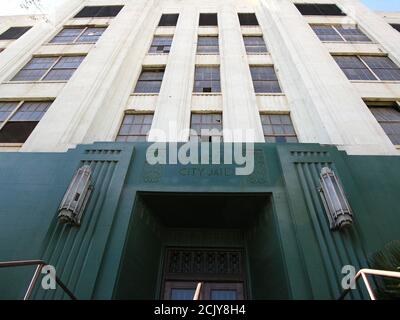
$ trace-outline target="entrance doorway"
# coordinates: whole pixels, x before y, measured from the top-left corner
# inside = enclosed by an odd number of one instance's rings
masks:
[[[163,283],[163,299],[168,300],[193,300],[197,289],[199,300],[242,300],[246,298],[245,289],[245,267],[243,259],[243,250],[237,249],[220,249],[210,248],[206,249],[194,248],[169,248],[166,250]]]
[[[120,263],[120,267],[113,297],[119,299],[193,299],[198,284],[202,283],[199,299],[284,299],[288,297],[288,287],[286,281],[285,265],[282,257],[279,233],[271,194],[257,193],[181,193],[142,192],[137,194],[126,239],[123,257]]]

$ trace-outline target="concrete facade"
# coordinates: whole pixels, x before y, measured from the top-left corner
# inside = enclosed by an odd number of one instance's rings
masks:
[[[0,55],[0,100],[5,101],[48,99],[55,100],[25,144],[1,144],[0,151],[45,152],[62,152],[79,144],[115,140],[125,111],[154,111],[152,128],[166,131],[168,141],[186,141],[189,137],[180,131],[189,128],[191,111],[223,111],[224,129],[254,129],[254,142],[264,142],[259,112],[290,113],[300,143],[316,143],[334,145],[350,154],[369,155],[397,155],[398,151],[362,100],[387,101],[400,101],[400,81],[349,81],[332,58],[331,54],[386,54],[400,66],[400,34],[387,23],[400,22],[400,14],[375,13],[356,0],[314,1],[292,0],[205,0],[201,1],[155,0],[72,0],[49,19],[37,19],[30,23],[29,17],[0,18],[0,33],[10,26],[33,25],[32,29],[16,41],[0,41],[0,48],[6,48]],[[85,54],[85,59],[69,81],[15,82],[9,81],[34,55]],[[310,23],[327,24],[356,24],[371,39],[372,43],[348,43],[321,42],[309,26]],[[96,25],[108,27],[96,44],[49,44],[50,40],[65,26]],[[194,65],[220,65],[222,93],[193,94]],[[254,94],[249,66],[274,65],[283,94]],[[134,94],[133,90],[143,66],[166,66],[160,94]],[[336,3],[347,16],[302,16],[292,3]],[[124,5],[123,10],[114,18],[72,18],[85,5]],[[197,35],[219,35],[220,55],[196,55]],[[241,35],[263,35],[268,49],[268,54],[247,55]],[[171,51],[168,55],[147,54],[153,35],[174,35]],[[218,13],[218,28],[198,27],[198,13]],[[256,14],[260,26],[241,28],[237,16],[238,12]],[[162,13],[180,13],[177,27],[157,27]],[[171,122],[177,124],[177,132],[168,132]],[[226,135],[225,141],[232,140]]]

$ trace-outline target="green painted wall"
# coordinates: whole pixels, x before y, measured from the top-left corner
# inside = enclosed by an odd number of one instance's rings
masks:
[[[271,201],[256,216],[259,223],[252,231],[245,229],[245,246],[249,256],[251,298],[333,299],[340,295],[341,267],[346,264],[352,264],[357,268],[367,266],[366,257],[389,241],[400,238],[400,212],[397,201],[400,184],[400,157],[349,156],[335,148],[311,144],[255,144],[256,170],[251,176],[234,176],[233,165],[147,165],[145,159],[146,143],[98,143],[91,145],[82,145],[65,153],[0,153],[0,260],[43,259],[56,266],[58,275],[80,299],[143,298],[158,298],[161,258],[161,252],[167,241],[162,227],[157,239],[156,222],[151,229],[139,218],[140,198],[137,193],[156,192],[206,194],[216,193],[269,194]],[[331,232],[317,191],[319,169],[327,165],[334,169],[342,181],[355,215],[354,227],[348,232]],[[58,206],[76,169],[83,164],[92,165],[95,189],[79,229],[59,224],[56,218]],[[0,269],[0,299],[18,299],[22,297],[34,268]],[[37,288],[34,295],[35,299],[54,299],[65,298],[61,291],[51,292]],[[144,296],[132,295],[132,288],[120,285],[124,279],[137,284]],[[142,268],[141,263],[152,265],[144,278],[135,277],[135,270]],[[355,299],[364,298],[364,292],[354,292],[351,297]],[[278,290],[278,283],[286,284]]]

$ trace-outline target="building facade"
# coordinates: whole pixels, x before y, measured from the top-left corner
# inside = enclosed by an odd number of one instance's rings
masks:
[[[351,265],[357,270],[369,266],[369,256],[388,242],[399,238],[399,213],[397,195],[400,179],[400,13],[375,13],[356,0],[70,0],[49,16],[0,17],[0,214],[0,261],[41,259],[54,266],[60,279],[80,299],[191,299],[198,283],[203,282],[202,297],[216,299],[334,299],[341,295],[342,266]],[[353,215],[351,229],[331,230],[320,188],[322,168],[333,169],[343,189]],[[217,164],[210,152],[198,163],[150,163],[147,152],[154,142],[168,142],[159,151],[172,154],[189,141],[195,141],[195,134],[209,147],[223,140]],[[90,193],[84,206],[80,226],[64,224],[58,217],[66,191],[78,169],[86,166],[90,171]],[[23,296],[33,271],[32,267],[0,269],[0,298],[18,298]],[[254,167],[247,175],[237,175],[235,163],[223,161],[231,148],[249,146]],[[37,285],[32,296],[37,299],[66,299],[61,289],[45,290]],[[355,290],[349,296],[355,300],[368,297],[363,290]]]

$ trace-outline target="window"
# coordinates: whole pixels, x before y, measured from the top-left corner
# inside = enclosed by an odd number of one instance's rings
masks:
[[[97,41],[106,29],[106,27],[78,27],[76,28],[65,28],[60,31],[49,43],[96,43]]]
[[[4,52],[4,48],[0,48],[0,54],[3,50]]]
[[[200,15],[199,22],[199,26],[218,26],[218,18],[216,13],[210,14],[201,13]]]
[[[28,138],[36,126],[50,106],[52,102],[0,102],[0,143],[24,143]]]
[[[391,26],[395,29],[400,32],[400,24],[391,24]]]
[[[200,141],[207,142],[215,142],[222,141],[222,135],[223,137],[222,128],[222,113],[192,113],[191,120],[191,129],[195,132],[191,132],[191,140],[199,139]]]
[[[335,60],[346,75],[349,80],[379,80],[396,81],[400,80],[400,68],[392,61],[388,57],[380,56],[334,56]]]
[[[294,143],[298,142],[297,136],[295,131],[289,114],[260,114],[265,140],[268,143],[286,143],[284,142]]]
[[[165,68],[156,68],[152,69],[143,69],[137,83],[136,87],[134,91],[136,93],[159,93],[161,86],[164,74]]]
[[[131,114],[127,113],[124,117],[122,124],[117,137],[115,141],[124,142],[147,141],[147,136],[150,130],[153,118],[153,114]]]
[[[259,26],[258,21],[255,14],[253,13],[240,13],[238,14],[240,25],[243,26]]]
[[[199,36],[198,38],[197,49],[197,53],[204,54],[219,54],[219,40],[218,36]]]
[[[154,36],[151,46],[149,50],[149,53],[160,54],[169,53],[170,51],[173,38],[173,36]]]
[[[194,92],[201,92],[205,93],[210,92],[221,92],[220,81],[220,71],[219,67],[196,67],[195,71],[195,75]]]
[[[311,25],[312,28],[317,35],[321,41],[327,41],[348,42],[371,42],[371,40],[359,29],[355,26],[335,25]]]
[[[368,102],[368,106],[378,122],[381,126],[392,142],[392,143],[396,145],[400,145],[400,111],[398,103],[393,102],[389,104],[369,103]]]
[[[74,16],[74,18],[91,17],[116,17],[123,7],[124,6],[85,6],[79,13]]]
[[[256,93],[280,93],[282,92],[273,66],[265,66],[261,67],[257,66],[250,66],[250,70],[253,82],[254,89]]]
[[[83,60],[84,56],[62,56],[58,57],[36,57],[32,58],[30,62],[24,66],[24,68],[17,73],[11,81],[49,81],[60,80],[64,81],[70,79],[75,71],[79,66]]]
[[[247,54],[258,53],[267,53],[268,51],[266,45],[262,36],[243,36],[245,46]]]
[[[158,26],[176,26],[178,20],[179,14],[163,14],[159,22]]]
[[[302,15],[315,15],[336,16],[345,16],[345,15],[342,11],[337,5],[333,4],[295,4],[295,5]]]
[[[20,37],[28,31],[31,27],[32,26],[28,26],[26,27],[12,27],[10,28],[0,35],[0,40],[12,40],[20,38]]]

